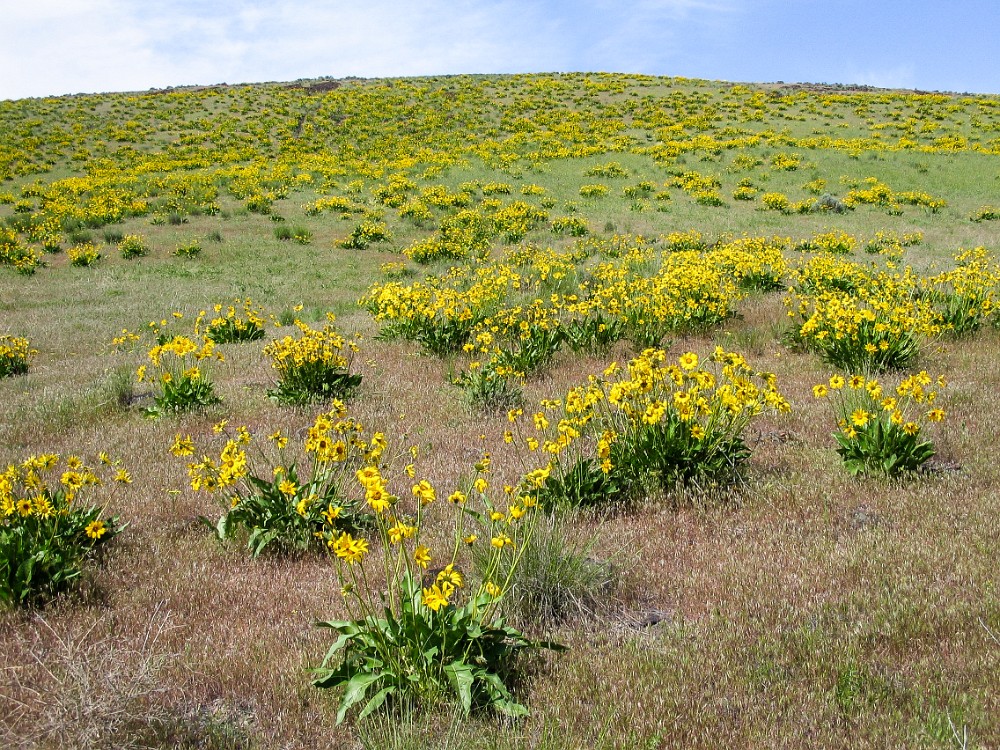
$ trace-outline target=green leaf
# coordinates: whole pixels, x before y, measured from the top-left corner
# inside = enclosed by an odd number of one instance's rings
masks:
[[[229,518],[228,512],[219,518],[215,528],[218,539],[222,541],[226,540],[228,536]],[[209,523],[207,519],[205,519],[206,523]]]
[[[383,672],[373,674],[369,673],[360,673],[355,675],[348,681],[344,695],[337,715],[336,724],[342,723],[348,710],[355,704],[364,699],[370,686],[379,680],[384,676]]]
[[[396,691],[396,686],[390,685],[378,691],[358,715],[359,720],[364,718],[382,706],[388,697]]]
[[[457,660],[444,667],[444,671],[456,693],[458,694],[461,704],[466,715],[470,714],[472,702],[472,686],[474,682],[474,678],[471,667],[463,661]]]

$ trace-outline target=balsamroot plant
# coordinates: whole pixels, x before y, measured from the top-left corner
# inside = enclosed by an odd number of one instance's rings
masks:
[[[532,641],[506,623],[500,609],[535,528],[536,497],[511,490],[502,501],[491,499],[488,456],[476,464],[475,480],[468,492],[457,490],[447,496],[449,529],[442,544],[430,521],[432,505],[443,501],[427,479],[414,483],[407,501],[392,493],[389,478],[374,465],[357,470],[356,481],[375,519],[369,536],[355,536],[345,531],[328,543],[336,562],[349,619],[319,623],[338,634],[312,684],[320,688],[344,688],[337,719],[342,722],[350,708],[360,705],[359,719],[387,705],[457,703],[466,714],[475,708],[491,709],[511,716],[526,715],[527,709],[513,697],[509,684],[518,651],[537,648],[562,649],[554,643]],[[479,579],[471,578],[473,547],[486,546]],[[374,571],[384,572],[384,586]]]
[[[539,489],[539,496],[552,503],[590,504],[619,496],[634,497],[653,489],[669,490],[679,483],[727,483],[739,477],[750,452],[742,436],[753,419],[766,411],[790,412],[788,401],[778,392],[773,374],[753,371],[742,356],[719,348],[704,363],[698,355],[689,351],[670,364],[663,349],[647,349],[629,363],[623,373],[615,362],[602,375],[570,390],[564,400],[547,400],[533,417],[536,434],[524,438],[530,451],[541,453],[547,463],[528,476]]]
[[[296,337],[290,335],[264,346],[264,354],[272,359],[272,367],[278,372],[278,384],[268,394],[279,402],[289,404],[303,404],[312,401],[344,397],[360,385],[363,376],[349,372],[353,356],[357,349],[355,342],[346,339],[329,324],[318,330],[296,319],[295,324],[301,335]],[[334,316],[328,313],[327,317],[330,323],[334,323]]]
[[[148,353],[150,365],[141,365],[136,373],[139,382],[151,381],[154,385],[154,406],[144,410],[147,416],[155,418],[168,414],[209,406],[220,402],[205,364],[215,360],[223,361],[223,356],[215,351],[215,343],[207,338],[200,345],[186,336],[178,335],[165,342],[154,346]]]
[[[27,373],[31,358],[38,352],[31,348],[27,338],[4,335],[0,335],[0,378]]]
[[[942,375],[935,381],[924,371],[901,380],[893,391],[886,393],[878,379],[855,374],[846,378],[838,374],[831,376],[828,382],[813,386],[814,397],[830,400],[837,419],[838,430],[834,436],[846,469],[853,475],[864,473],[879,473],[890,476],[899,476],[916,471],[935,454],[933,444],[922,435],[927,422],[939,422],[945,418],[945,410],[933,406],[939,392],[930,387],[935,383],[940,389],[947,384]]]
[[[220,304],[214,305],[214,315],[204,327],[204,337],[218,344],[251,342],[264,338],[265,332],[264,328],[265,322],[262,310],[254,305],[250,298],[242,299],[237,298],[234,303],[224,307]]]
[[[85,563],[97,554],[98,550],[123,529],[117,517],[106,517],[104,505],[85,502],[86,496],[105,483],[97,471],[86,465],[80,457],[72,455],[62,458],[56,454],[41,454],[27,458],[19,465],[10,465],[0,476],[0,605],[21,606],[42,603],[78,584]],[[130,472],[101,453],[101,462],[112,481],[122,484],[131,482]]]
[[[331,410],[320,414],[306,432],[300,445],[290,445],[290,439],[279,431],[272,432],[265,441],[252,435],[245,426],[231,432],[224,421],[215,426],[221,445],[217,459],[206,455],[187,464],[191,488],[225,498],[223,513],[213,525],[220,541],[245,536],[248,549],[254,558],[265,552],[290,553],[319,549],[345,531],[356,531],[370,523],[369,513],[353,483],[355,471],[362,469],[378,470],[385,457],[386,439],[382,432],[366,434],[361,424],[349,417],[343,402],[333,401]],[[170,451],[177,457],[194,456],[196,446],[190,437],[177,434]]]

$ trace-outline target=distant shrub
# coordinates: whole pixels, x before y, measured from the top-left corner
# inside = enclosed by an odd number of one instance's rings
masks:
[[[602,165],[596,165],[586,170],[585,176],[609,178],[624,177],[628,177],[628,172],[619,162],[609,162]]]
[[[816,179],[806,183],[802,186],[805,191],[818,195],[824,194],[827,182],[823,179]]]
[[[512,187],[509,183],[491,182],[481,186],[480,190],[484,196],[495,195],[509,195],[512,191]]]
[[[202,246],[196,239],[177,246],[174,252],[174,256],[192,258],[197,257],[202,251]]]
[[[971,221],[979,223],[978,222],[1000,219],[1000,209],[988,205],[981,207],[969,217]]]
[[[592,184],[590,185],[584,185],[579,188],[579,194],[583,197],[588,198],[603,197],[607,195],[610,189],[605,185],[599,184]]]
[[[370,219],[366,219],[356,226],[350,235],[339,243],[340,247],[350,249],[366,249],[369,244],[387,242],[391,240],[392,236],[385,223]]]
[[[788,197],[781,193],[771,192],[773,193],[765,193],[762,197],[761,202],[764,210],[787,212],[790,210],[790,203]]]
[[[118,242],[118,248],[122,258],[130,259],[147,255],[149,250],[142,236],[138,235],[124,235]]]
[[[67,254],[71,265],[78,267],[85,267],[95,264],[102,256],[98,247],[92,243],[86,243],[69,248]]]
[[[676,252],[692,250],[697,251],[705,250],[708,246],[701,233],[693,229],[685,232],[673,232],[662,238],[666,249],[670,251]]]
[[[773,156],[771,160],[771,165],[773,169],[784,171],[794,171],[801,165],[801,157],[797,154],[792,154],[778,153]]]
[[[30,348],[29,342],[26,338],[0,335],[0,378],[27,373],[30,359],[38,352]]]
[[[559,217],[551,220],[551,228],[554,233],[559,234],[567,234],[571,236],[583,236],[589,233],[589,229],[586,220],[580,217]]]

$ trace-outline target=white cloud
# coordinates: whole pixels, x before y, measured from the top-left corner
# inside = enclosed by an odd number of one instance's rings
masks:
[[[5,11],[6,43],[0,49],[0,68],[9,72],[0,81],[0,97],[38,96],[83,91],[134,90],[182,84],[279,80],[318,76],[370,76],[598,69],[627,71],[645,69],[662,54],[678,24],[700,24],[730,9],[738,0],[637,0],[628,4],[611,0],[549,0],[540,3],[529,0],[369,0],[363,4],[307,0],[165,0],[153,3],[130,0],[36,0]]]

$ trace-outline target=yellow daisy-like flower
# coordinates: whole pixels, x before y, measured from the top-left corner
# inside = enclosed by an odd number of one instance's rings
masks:
[[[491,539],[491,545],[497,549],[501,549],[506,546],[514,546],[513,540],[508,536],[504,534],[497,535]]]
[[[329,542],[329,545],[337,557],[344,560],[349,564],[354,564],[361,561],[369,549],[367,540],[360,538],[355,539],[350,533],[343,532],[338,538]]]
[[[945,416],[945,412],[943,409],[938,408],[930,410],[927,414],[927,419],[934,422],[939,422],[943,420]]]
[[[436,491],[429,481],[422,480],[412,487],[412,493],[419,500],[422,505],[426,505],[432,503],[436,498]]]
[[[828,394],[828,389],[826,385],[822,384],[817,385],[813,386],[813,394],[815,398],[825,398]]]
[[[446,583],[455,588],[461,588],[464,584],[464,579],[461,573],[455,569],[453,563],[450,563],[437,574],[437,582],[440,584]]]
[[[179,432],[170,448],[170,452],[175,456],[182,457],[193,455],[195,447],[194,443],[190,435],[183,436]]]
[[[356,476],[360,484],[365,487],[381,482],[381,476],[379,470],[375,467],[371,466],[367,466],[356,472]]]
[[[334,506],[328,503],[328,507],[322,514],[327,524],[334,525],[336,520],[341,514],[344,509],[340,506]]]
[[[907,435],[914,436],[918,433],[920,429],[918,424],[911,421],[904,424],[902,428]]]
[[[85,532],[90,539],[98,540],[107,532],[107,528],[103,521],[95,520],[86,525]]]
[[[856,409],[851,415],[851,422],[858,427],[864,427],[869,421],[871,416],[865,409]]]
[[[852,375],[848,382],[849,386],[853,389],[859,389],[865,386],[865,378],[860,375]]]
[[[430,551],[426,546],[418,546],[414,552],[414,561],[421,567],[425,569],[427,568],[431,560]]]
[[[366,501],[371,508],[377,513],[385,513],[391,506],[393,498],[385,488],[380,484],[376,485],[371,485],[366,488]]]
[[[695,369],[698,365],[699,360],[698,355],[692,352],[688,352],[681,355],[678,361],[682,369],[689,371]]]
[[[430,588],[426,588],[422,590],[422,600],[423,604],[433,611],[437,611],[442,607],[448,605],[448,600],[439,585],[436,584]]]
[[[829,380],[829,385],[830,389],[836,390],[842,388],[845,384],[845,379],[840,375],[832,375]]]

